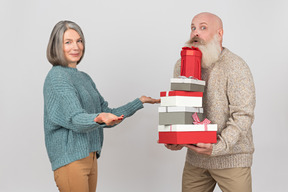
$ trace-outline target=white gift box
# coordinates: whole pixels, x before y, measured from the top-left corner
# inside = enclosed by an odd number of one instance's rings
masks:
[[[203,124],[176,124],[172,125],[158,125],[158,131],[161,132],[182,132],[199,131],[217,131],[217,124],[208,124],[207,126],[207,130],[205,130],[205,125]]]
[[[161,97],[161,102],[160,106],[178,106],[195,107],[202,107],[202,97],[178,96],[169,96],[167,97]]]

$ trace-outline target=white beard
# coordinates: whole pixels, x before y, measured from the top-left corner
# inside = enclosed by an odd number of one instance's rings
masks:
[[[186,42],[185,46],[191,47],[192,46],[197,47],[201,50],[202,54],[202,58],[201,65],[202,68],[208,68],[214,63],[218,60],[221,53],[222,48],[220,45],[218,37],[216,33],[211,41],[206,43],[207,44],[193,45],[190,41]]]

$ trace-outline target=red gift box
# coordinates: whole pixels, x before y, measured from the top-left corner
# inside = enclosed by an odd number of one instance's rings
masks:
[[[201,65],[202,53],[198,48],[194,47],[191,48],[187,47],[183,47],[181,53],[181,70],[180,75],[183,76],[189,77],[191,76],[200,80],[201,78]]]
[[[203,92],[198,92],[182,91],[162,91],[164,92],[160,92],[160,97],[173,96],[184,96],[199,97],[203,97]]]
[[[158,126],[159,138],[159,143],[172,144],[186,144],[207,143],[216,143],[217,141],[217,125],[215,124],[209,124],[207,128],[207,130],[205,130],[205,125],[196,125],[190,124],[192,125],[185,124],[187,125],[160,125]]]
[[[159,143],[170,144],[187,144],[206,143],[216,143],[217,141],[216,132],[210,131],[197,131],[193,132],[159,132]]]

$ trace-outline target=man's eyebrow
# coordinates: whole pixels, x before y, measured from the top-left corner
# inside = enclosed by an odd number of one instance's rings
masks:
[[[206,22],[201,22],[200,25],[203,24],[208,25],[208,23]],[[192,23],[191,26],[194,26],[196,24]]]

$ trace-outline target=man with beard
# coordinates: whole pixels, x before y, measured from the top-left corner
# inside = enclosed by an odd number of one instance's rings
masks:
[[[191,32],[190,39],[185,45],[189,47],[194,46],[200,49],[202,53],[202,60],[201,64],[202,70],[202,78],[206,83],[203,99],[203,106],[206,117],[214,124],[218,124],[217,139],[217,143],[213,144],[205,143],[199,143],[195,145],[164,145],[171,150],[179,150],[184,147],[188,148],[187,152],[182,181],[182,192],[190,192],[194,191],[205,192],[209,192],[214,190],[216,183],[224,192],[247,192],[252,191],[251,170],[254,148],[252,131],[251,127],[254,119],[255,97],[255,89],[252,75],[248,66],[240,57],[236,55],[226,48],[222,47],[223,31],[222,20],[217,16],[210,13],[200,13],[193,18],[191,26]],[[174,77],[178,77],[180,73],[181,59],[175,64]]]

